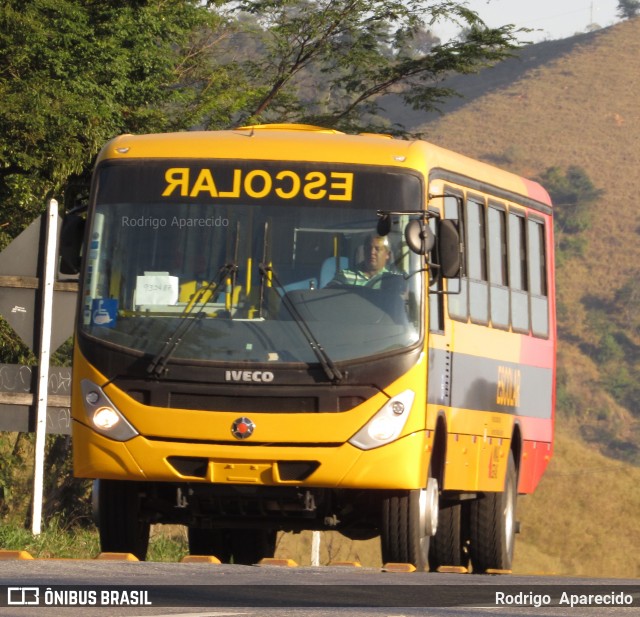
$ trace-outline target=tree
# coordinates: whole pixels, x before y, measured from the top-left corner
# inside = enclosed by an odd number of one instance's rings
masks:
[[[415,108],[428,109],[451,93],[434,82],[450,71],[470,72],[504,57],[515,46],[512,28],[487,29],[476,13],[451,0],[172,0],[3,0],[0,24],[0,202],[4,216],[0,224],[0,250],[43,210],[47,194],[72,204],[101,146],[115,134],[189,129],[195,127],[228,128],[241,122],[278,121],[315,122],[346,129],[364,129],[379,110],[377,96],[394,91]],[[428,26],[439,18],[453,20],[471,27],[466,40],[433,45],[427,36]]]
[[[618,15],[623,19],[630,19],[636,16],[640,13],[640,0],[619,0],[618,5]]]
[[[506,57],[516,45],[513,26],[491,29],[486,27],[477,14],[461,3],[448,0],[241,0],[238,5],[239,10],[253,15],[264,31],[265,52],[262,56],[249,58],[243,63],[253,89],[242,120],[249,123],[282,120],[316,123],[346,130],[369,129],[367,120],[380,111],[377,100],[381,95],[396,92],[415,109],[431,110],[444,98],[451,95],[451,91],[436,85],[439,79],[451,72],[469,73]],[[468,27],[467,38],[425,48],[405,44],[438,19],[453,20]],[[314,97],[304,101],[299,92],[312,80]]]
[[[554,204],[554,218],[558,231],[567,234],[577,234],[585,230],[589,227],[591,219],[591,208],[595,201],[601,197],[604,191],[595,187],[585,171],[577,166],[571,166],[565,171],[558,167],[548,168],[541,177],[540,181],[548,191]]]
[[[386,129],[380,117],[379,95],[397,91],[413,108],[429,110],[452,92],[437,85],[437,80],[451,71],[468,72],[505,57],[515,45],[512,27],[487,29],[476,13],[451,0],[172,0],[2,0],[0,27],[0,251],[43,211],[47,196],[54,196],[68,207],[87,195],[87,183],[93,161],[101,146],[116,134],[190,129],[196,126],[213,129],[228,128],[243,122],[276,121],[310,122],[348,130]],[[429,35],[429,26],[437,20],[453,20],[469,28],[467,38],[442,44]],[[0,355],[7,361],[26,357],[24,351],[0,319]]]
[[[230,101],[221,95],[228,85],[229,75],[220,68],[215,73],[208,70],[207,52],[219,37],[223,18],[196,0],[176,2],[124,0],[105,2],[98,0],[3,0],[0,16],[0,200],[4,223],[0,230],[0,250],[43,210],[46,195],[52,194],[60,198],[75,177],[85,175],[98,151],[107,140],[119,133],[189,128],[206,116],[228,117],[241,102]]]

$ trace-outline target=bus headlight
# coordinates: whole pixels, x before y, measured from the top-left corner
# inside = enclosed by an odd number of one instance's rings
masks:
[[[362,450],[367,450],[382,446],[395,440],[401,433],[409,416],[415,395],[412,390],[407,390],[390,399],[348,442]]]
[[[106,430],[112,429],[119,421],[119,417],[117,413],[114,409],[107,407],[100,407],[93,415],[93,422],[96,427]]]
[[[98,385],[84,378],[81,383],[81,387],[85,412],[90,426],[100,434],[116,441],[126,441],[139,434],[110,400]]]

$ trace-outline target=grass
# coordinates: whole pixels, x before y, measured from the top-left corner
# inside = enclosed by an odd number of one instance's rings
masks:
[[[56,518],[47,522],[41,534],[36,536],[22,526],[15,523],[0,524],[0,548],[4,550],[22,550],[28,552],[32,557],[42,559],[55,558],[94,559],[100,554],[99,534],[95,527],[65,526],[61,525]],[[186,534],[183,529],[177,526],[154,526],[151,533],[148,556],[148,561],[161,562],[179,562],[188,552]]]
[[[25,550],[35,558],[85,558],[97,556],[100,552],[98,535],[95,529],[87,529],[76,527],[69,529],[62,526],[55,519],[47,523],[41,534],[34,536],[30,531],[19,525],[11,522],[0,525],[0,547],[5,550]]]

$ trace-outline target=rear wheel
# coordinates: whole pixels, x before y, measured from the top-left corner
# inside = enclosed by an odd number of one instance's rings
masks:
[[[146,560],[149,541],[150,523],[141,520],[141,508],[142,484],[135,482],[111,480],[100,480],[97,484],[98,497],[97,502],[98,522],[101,548],[101,552],[114,552],[131,553],[141,560]]]
[[[469,557],[465,554],[462,530],[462,504],[456,503],[439,508],[437,533],[431,538],[429,557],[430,568],[434,570],[441,566],[467,566]]]
[[[381,530],[381,540],[382,556],[384,563],[411,563],[420,571],[429,570],[429,548],[431,536],[435,534],[438,522],[438,485],[435,478],[429,478],[426,489],[396,492],[384,498],[382,505]]]
[[[275,551],[277,531],[273,530],[239,529],[203,529],[189,526],[188,533],[188,538],[190,554],[205,555],[212,555],[218,558],[221,562],[248,565],[255,564],[265,557],[272,557]]]
[[[470,504],[470,545],[471,559],[474,572],[481,573],[489,569],[510,570],[512,566],[515,540],[517,487],[517,476],[513,453],[510,452],[505,480],[504,491],[495,493],[487,493]]]

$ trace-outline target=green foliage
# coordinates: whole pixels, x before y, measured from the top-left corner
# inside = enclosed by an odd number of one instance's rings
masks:
[[[452,92],[436,85],[436,79],[452,72],[472,72],[506,57],[516,45],[512,26],[494,29],[487,28],[477,14],[458,2],[445,1],[429,2],[414,0],[290,0],[279,2],[268,0],[244,0],[238,3],[241,10],[253,16],[257,25],[262,28],[264,53],[246,58],[243,64],[253,89],[245,109],[245,121],[249,123],[286,120],[313,123],[345,130],[364,130],[380,124],[378,96],[396,91],[415,109],[431,109]],[[414,44],[437,19],[453,20],[468,27],[470,32],[466,38],[435,45],[433,39],[425,46]]]
[[[587,325],[589,330],[597,336],[597,343],[592,353],[600,368],[601,382],[603,389],[611,395],[618,404],[628,409],[631,414],[640,417],[640,345],[637,340],[640,333],[640,319],[637,314],[640,309],[640,285],[637,274],[633,274],[615,293],[612,301],[606,302],[587,299],[588,309]]]
[[[636,16],[640,13],[640,0],[619,0],[618,5],[618,15],[623,19],[628,19],[632,18]]]
[[[623,286],[616,291],[615,296],[615,304],[620,313],[620,318],[636,336],[640,336],[640,273],[634,273]]]
[[[469,72],[504,58],[515,45],[513,27],[487,29],[476,13],[457,2],[407,0],[289,0],[277,2],[263,0],[167,2],[163,0],[104,2],[100,0],[5,0],[0,17],[0,195],[3,218],[0,228],[0,250],[42,212],[47,196],[56,196],[61,203],[72,204],[101,146],[115,134],[184,130],[195,126],[224,129],[243,121],[295,121],[319,123],[347,129],[368,128],[377,117],[377,96],[396,90],[415,108],[429,109],[451,92],[434,85],[436,79],[452,71]],[[428,25],[435,20],[454,20],[468,28],[467,38],[438,45],[428,34]]]
[[[21,435],[16,433],[0,433],[0,461],[2,461],[2,465],[0,465],[0,498],[0,514],[4,516],[12,512],[16,505],[20,506],[24,505],[20,501],[24,495],[20,496],[20,492],[24,493],[24,490],[18,489],[14,497],[13,488],[19,486],[24,486],[25,477],[23,477],[23,469],[24,465],[23,454],[20,449],[20,443]]]
[[[71,178],[86,175],[97,152],[108,139],[122,132],[141,132],[189,128],[212,106],[215,89],[207,88],[221,73],[206,74],[202,48],[208,43],[199,34],[204,29],[213,34],[222,20],[195,0],[181,2],[133,1],[116,2],[60,0],[6,0],[0,13],[0,146],[0,203],[7,222],[3,229],[2,245],[15,236],[42,211],[47,195],[63,195]],[[194,89],[194,79],[202,87]]]
[[[557,166],[548,168],[538,179],[550,194],[554,207],[554,224],[557,244],[556,261],[557,267],[563,267],[566,261],[570,258],[583,255],[587,242],[582,233],[588,229],[591,223],[593,207],[597,200],[603,195],[604,191],[596,188],[584,170],[577,166],[570,166],[565,170]]]
[[[4,319],[0,317],[0,363],[32,365],[37,364],[35,357],[29,348],[25,346],[19,338],[14,332],[10,325]]]
[[[23,526],[13,523],[0,525],[0,548],[7,550],[25,550],[35,558],[89,558],[97,556],[100,552],[98,535],[94,529],[71,528],[60,516],[56,516],[46,522],[40,535],[34,536]]]
[[[592,207],[605,191],[596,188],[584,170],[577,166],[571,166],[565,171],[558,167],[552,167],[546,170],[540,178],[540,182],[544,185],[551,197],[554,204],[554,216],[557,228],[561,232],[565,234],[577,234],[587,229],[591,222]]]
[[[58,558],[93,559],[100,554],[99,534],[94,526],[80,527],[67,521],[63,516],[55,515],[46,521],[40,535],[35,536],[23,526],[10,521],[0,526],[0,550],[25,550],[35,558]],[[155,562],[179,562],[188,552],[186,534],[160,532],[151,536],[147,560]]]
[[[90,481],[74,479],[72,472],[70,438],[62,435],[47,435],[45,446],[45,471],[43,494],[43,519],[48,521],[51,517],[58,516],[68,524],[79,526],[89,525],[91,517],[90,494]],[[0,433],[0,485],[4,493],[4,498],[0,504],[0,514],[29,527],[32,503],[33,462],[34,458],[35,435],[23,433]]]
[[[563,367],[558,367],[556,379],[556,403],[557,413],[562,416],[568,418],[580,416],[580,400],[570,392],[567,384],[568,378],[566,371]]]

